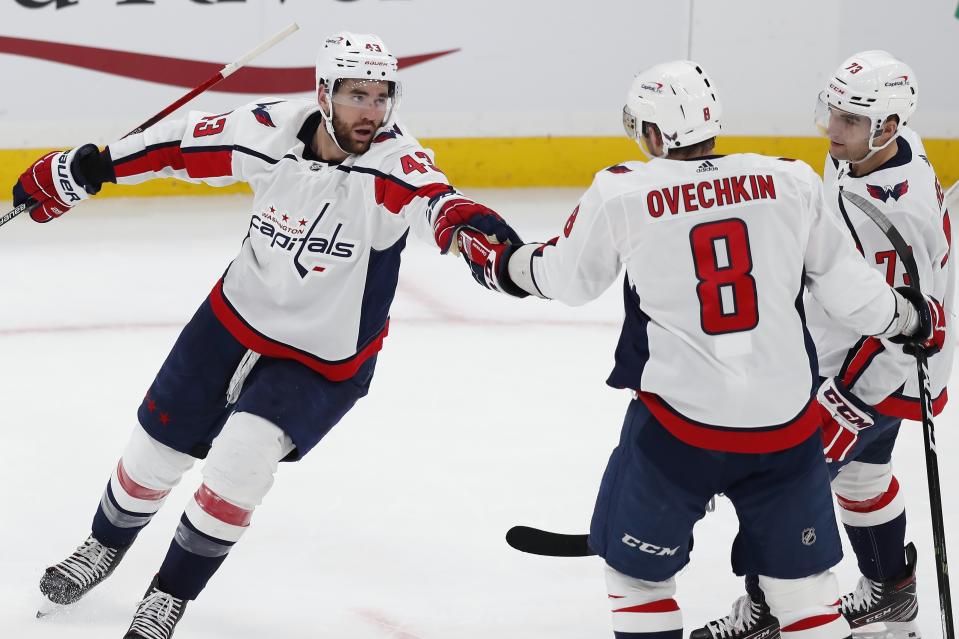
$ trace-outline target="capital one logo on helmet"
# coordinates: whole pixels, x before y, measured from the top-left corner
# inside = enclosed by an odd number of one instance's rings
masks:
[[[885,85],[887,87],[900,86],[904,86],[909,85],[908,75],[903,75],[886,82]]]
[[[663,84],[658,82],[654,82],[650,83],[643,83],[640,85],[643,89],[657,93],[662,93]]]

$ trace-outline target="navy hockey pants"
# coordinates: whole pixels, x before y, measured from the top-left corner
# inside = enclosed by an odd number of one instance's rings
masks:
[[[842,557],[841,544],[832,505],[829,474],[822,453],[821,438],[818,431],[798,446],[779,452],[759,454],[726,453],[693,447],[672,436],[650,413],[642,402],[635,399],[628,408],[619,444],[612,453],[601,484],[591,524],[589,544],[614,569],[629,576],[647,581],[663,581],[673,576],[688,563],[694,524],[703,517],[710,498],[724,492],[736,508],[740,525],[731,556],[733,570],[739,575],[750,573],[785,579],[796,579],[822,572],[837,564]]]
[[[247,349],[234,338],[215,317],[209,303],[206,299],[181,333],[151,386],[138,411],[139,421],[148,434],[165,445],[198,458],[205,458],[213,441],[232,412],[247,412],[267,419],[289,435],[297,448],[283,461],[295,461],[310,451],[368,390],[373,374],[376,357],[370,358],[353,378],[339,382],[331,381],[300,363],[290,360],[261,357],[249,374],[235,405],[226,406],[226,395],[231,378]]]

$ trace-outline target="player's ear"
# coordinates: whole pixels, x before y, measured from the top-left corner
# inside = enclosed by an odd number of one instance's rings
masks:
[[[329,113],[329,100],[325,83],[321,83],[318,87],[317,92],[317,99],[318,103],[321,107],[324,113]]]
[[[662,152],[663,144],[663,140],[659,129],[656,124],[648,122],[642,122],[642,134],[645,139],[647,147],[655,156]]]
[[[884,122],[882,129],[881,137],[883,141],[888,140],[897,131],[899,124],[899,118],[895,115],[891,115]]]

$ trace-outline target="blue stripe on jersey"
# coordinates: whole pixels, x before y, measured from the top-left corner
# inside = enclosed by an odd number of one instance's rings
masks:
[[[395,183],[411,191],[415,191],[419,188],[410,184],[391,174],[385,173],[376,169],[365,167],[339,165],[336,169],[349,173],[358,173],[372,175]]]
[[[860,254],[863,254],[862,244],[855,229],[848,216],[845,206],[841,187],[837,195],[838,199],[838,207],[845,224],[855,242],[856,247]]]
[[[226,151],[239,152],[256,158],[273,165],[277,164],[280,161],[257,151],[249,148],[237,145],[220,145],[218,146],[203,146],[181,147],[181,153],[202,153]]]
[[[150,145],[139,151],[130,155],[118,159],[116,158],[112,158],[113,164],[115,166],[132,161],[145,156],[151,152],[160,149],[179,146],[181,142],[178,139],[177,140]]]
[[[630,285],[628,272],[624,279],[624,295],[625,317],[621,335],[615,351],[615,365],[606,383],[615,388],[640,389],[643,370],[649,358],[649,344],[647,328],[650,318],[640,309],[640,298],[634,286]]]
[[[401,253],[405,246],[409,232],[408,228],[398,241],[391,246],[383,250],[370,249],[370,255],[367,269],[366,282],[361,305],[357,349],[365,346],[370,340],[381,332],[388,318],[391,305],[395,295],[401,259]]]
[[[796,298],[795,306],[801,322],[803,332],[805,349],[809,360],[811,379],[811,385],[810,396],[815,395],[818,389],[819,383],[819,374],[818,357],[814,342],[808,329],[803,302],[804,283],[806,278],[806,274],[804,269],[800,282],[799,291]]]

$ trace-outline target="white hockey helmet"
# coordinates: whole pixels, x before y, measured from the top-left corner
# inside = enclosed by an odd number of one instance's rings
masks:
[[[317,58],[316,67],[316,81],[317,91],[321,85],[327,86],[327,92],[330,97],[330,114],[324,113],[325,125],[330,136],[339,148],[333,128],[333,104],[332,97],[338,81],[344,79],[352,79],[378,81],[385,81],[389,83],[390,100],[383,125],[387,125],[395,114],[401,95],[401,86],[398,75],[398,65],[396,57],[391,53],[381,38],[373,34],[358,34],[346,31],[341,31],[326,38]]]
[[[636,75],[628,92],[623,112],[623,122],[627,135],[638,142],[646,156],[651,156],[643,141],[642,123],[652,123],[658,127],[663,137],[663,158],[672,149],[693,145],[718,135],[721,130],[722,108],[715,85],[699,64],[692,61],[682,60],[657,65]]]
[[[844,61],[827,82],[824,90],[820,93],[816,113],[816,124],[824,135],[829,123],[830,108],[865,117],[870,120],[869,152],[864,160],[890,143],[899,135],[899,130],[884,144],[878,147],[874,146],[874,140],[881,135],[884,124],[888,118],[894,115],[899,118],[899,127],[905,126],[918,107],[918,85],[913,69],[886,51],[874,50],[857,53]]]

